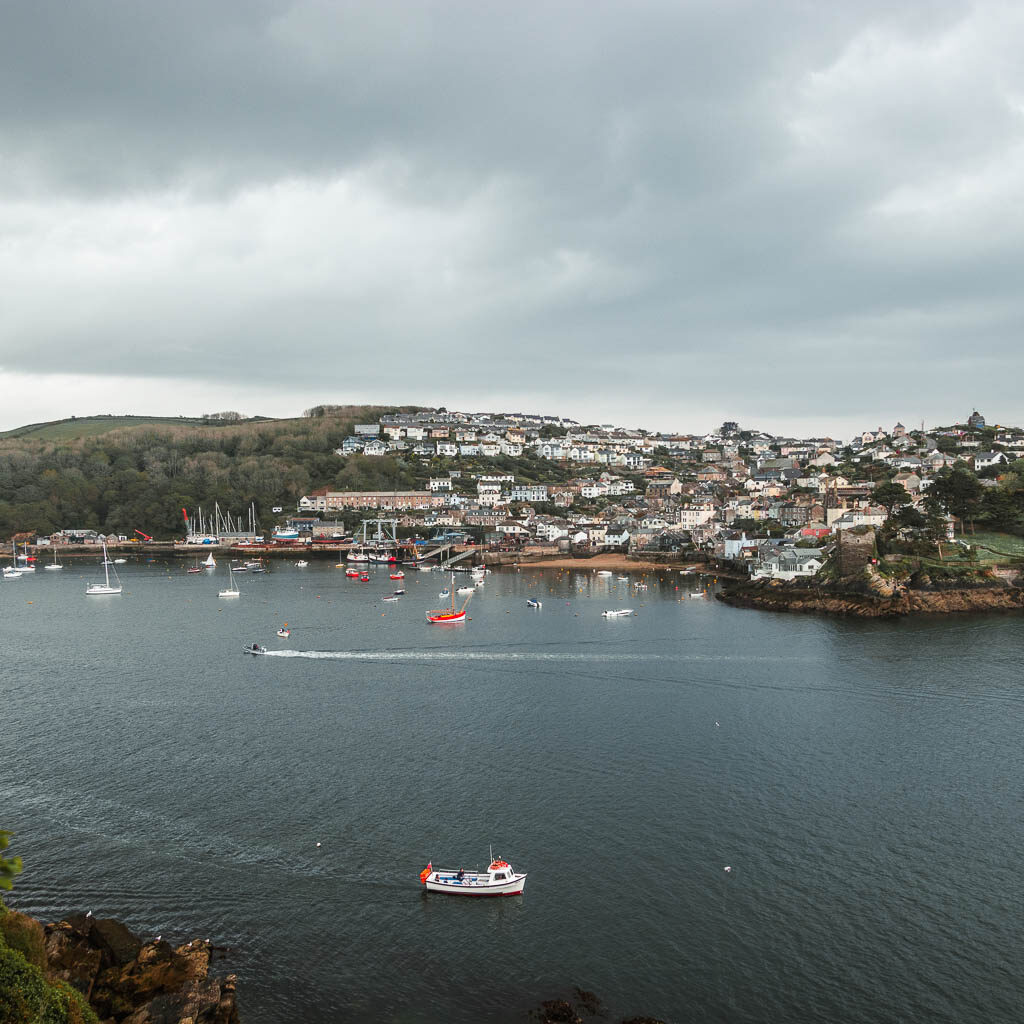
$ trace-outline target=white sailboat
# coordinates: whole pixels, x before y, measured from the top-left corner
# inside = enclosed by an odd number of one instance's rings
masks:
[[[8,579],[16,579],[21,577],[22,573],[18,567],[16,547],[15,543],[12,539],[12,565],[3,567],[3,578]]]
[[[53,562],[44,566],[44,569],[48,571],[63,570],[63,565],[58,561],[56,548],[54,545],[53,550]]]
[[[234,579],[234,572],[232,567],[229,563],[229,574],[230,584],[228,589],[222,590],[218,593],[220,598],[236,598],[240,596],[240,592]]]
[[[21,573],[34,573],[36,569],[29,559],[26,542],[22,555],[18,555],[15,548],[15,559],[14,566],[17,571]]]
[[[122,591],[122,586],[115,570],[111,569],[112,562],[108,559],[105,540],[102,544],[103,550],[103,562],[106,581],[102,584],[97,583],[89,585],[86,590],[86,596],[105,595],[120,595]],[[110,576],[112,570],[116,583],[111,585]]]
[[[212,552],[210,552],[207,557],[202,564],[206,569],[212,569],[216,567],[216,562]]]

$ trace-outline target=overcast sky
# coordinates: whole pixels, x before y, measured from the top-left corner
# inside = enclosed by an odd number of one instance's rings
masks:
[[[171,414],[236,409],[248,414],[291,415],[320,402],[399,402],[477,409],[517,409],[660,429],[705,430],[727,419],[780,431],[842,436],[869,426],[962,421],[976,405],[991,421],[1024,423],[1024,4],[953,2],[594,2],[393,2],[14,0],[2,6],[0,48],[0,427],[95,412]]]

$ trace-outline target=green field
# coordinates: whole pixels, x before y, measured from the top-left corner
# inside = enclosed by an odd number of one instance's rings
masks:
[[[36,440],[68,440],[99,435],[116,429],[144,425],[193,424],[203,424],[201,419],[177,417],[117,416],[91,416],[27,425],[0,433],[0,438],[26,438]]]
[[[997,564],[1024,558],[1024,538],[1009,534],[980,531],[974,534],[969,533],[961,538],[967,543],[976,546],[980,562]]]
[[[193,417],[127,416],[97,416],[81,417],[28,425],[0,433],[0,439],[24,438],[29,440],[60,441],[99,436],[114,430],[143,426],[203,426],[218,427],[230,425],[236,426],[240,423],[212,421]],[[264,417],[245,418],[241,423],[264,422]]]

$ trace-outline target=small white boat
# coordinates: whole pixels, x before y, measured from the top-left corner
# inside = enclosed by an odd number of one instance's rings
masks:
[[[603,617],[610,618],[615,618],[619,617],[630,616],[634,614],[633,610],[628,608],[622,609],[614,609],[606,610],[601,613]]]
[[[286,638],[290,637],[290,630],[286,622],[283,627],[277,630],[277,636],[280,638]]]
[[[308,567],[309,563],[305,560],[300,560],[295,563],[295,567]]]
[[[128,559],[122,558],[117,558],[114,560],[114,564],[126,564],[127,560]]]
[[[367,555],[355,552],[349,552],[347,555],[347,561],[355,563],[365,563],[369,562],[369,556]]]
[[[205,560],[204,559],[203,566],[207,568],[211,569],[216,567],[216,562],[212,552],[210,552]]]
[[[261,646],[257,643],[254,643],[250,646],[246,646],[242,648],[243,652],[249,654],[256,656],[266,654],[266,648]]]
[[[450,590],[446,588],[446,589],[438,593],[438,597],[442,599],[446,598],[450,596]]]
[[[613,574],[613,572],[608,570],[601,570],[597,572],[597,576],[602,577],[611,577]]]
[[[474,593],[475,588],[471,586],[467,587],[461,587],[457,588],[456,593],[459,594]]]
[[[705,594],[702,590],[697,592],[690,592],[688,595],[689,598],[704,598]]]
[[[122,593],[122,586],[115,570],[114,571],[115,584],[111,584],[110,577],[110,565],[113,565],[108,558],[104,541],[103,546],[103,562],[105,574],[105,582],[102,584],[97,583],[89,585],[86,590],[86,596],[119,595]]]
[[[493,860],[486,871],[466,871],[462,869],[433,869],[431,862],[420,874],[420,882],[429,891],[468,896],[501,896],[521,894],[525,889],[526,873],[516,873],[507,861],[499,857]]]
[[[399,596],[394,594],[382,596],[382,601],[387,602],[396,602],[400,600]]]
[[[234,569],[229,565],[229,578],[230,580],[229,589],[219,591],[219,598],[236,598],[240,596],[240,592],[234,579]]]
[[[17,579],[22,577],[22,572],[13,566],[4,566],[2,574],[4,579]]]
[[[395,590],[392,592],[393,596],[401,596],[406,594],[406,590],[401,588]]]
[[[63,565],[58,561],[56,547],[53,547],[53,562],[44,566],[44,569],[50,571],[63,570]]]
[[[629,577],[624,575],[617,577],[617,580],[622,581],[629,581]]]
[[[534,608],[538,609],[542,608],[542,602],[538,600],[532,598],[527,600],[527,607]]]
[[[405,578],[405,573],[401,570],[397,571],[399,572],[389,574],[391,580],[400,580]]]

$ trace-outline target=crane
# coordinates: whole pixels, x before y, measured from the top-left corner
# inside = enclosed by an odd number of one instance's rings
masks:
[[[153,541],[153,537],[137,529],[133,531],[140,536],[144,541],[149,542]]]

